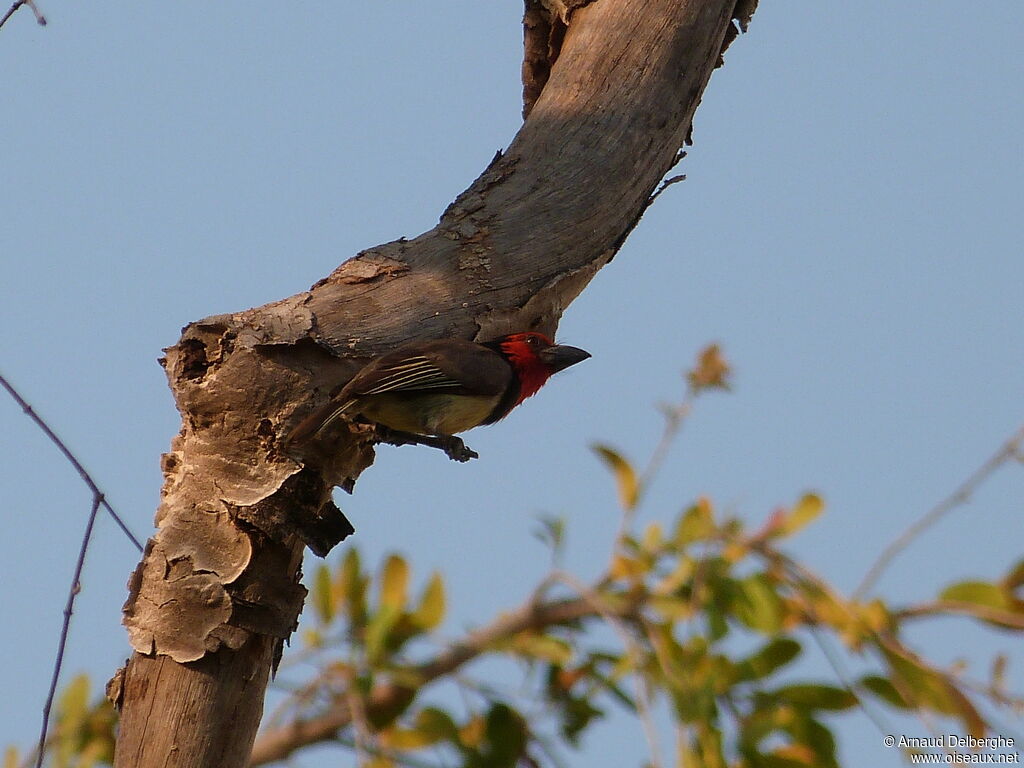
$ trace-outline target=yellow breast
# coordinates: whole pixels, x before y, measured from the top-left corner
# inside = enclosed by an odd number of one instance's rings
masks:
[[[453,435],[477,426],[489,416],[498,402],[498,396],[456,396],[437,393],[408,394],[385,393],[361,397],[353,409],[369,420],[396,430],[418,434],[439,435]]]

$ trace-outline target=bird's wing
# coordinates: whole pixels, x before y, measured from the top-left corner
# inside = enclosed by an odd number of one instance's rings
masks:
[[[441,369],[434,360],[422,355],[415,355],[393,361],[389,361],[366,371],[351,383],[355,386],[346,387],[348,396],[375,395],[390,392],[417,390],[462,390],[465,385]]]
[[[487,347],[459,339],[445,339],[415,344],[411,349],[400,349],[376,359],[356,374],[338,396],[339,401],[370,395],[427,390],[469,395],[497,395],[505,390],[512,375],[511,367],[500,355]]]
[[[376,359],[359,371],[332,400],[305,418],[288,436],[287,442],[298,442],[319,433],[352,407],[362,397],[388,393],[429,391],[457,395],[473,395],[496,396],[517,392],[511,367],[497,352],[482,345],[458,339],[447,339],[414,344],[413,348],[395,350]]]

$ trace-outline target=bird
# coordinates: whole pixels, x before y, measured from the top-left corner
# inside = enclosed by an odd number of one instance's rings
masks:
[[[384,442],[426,444],[445,449],[450,457],[461,461],[477,457],[454,435],[478,426],[495,423],[540,389],[552,375],[592,356],[586,350],[556,343],[539,332],[517,332],[483,343],[454,338],[410,342],[373,360],[356,373],[330,401],[307,416],[284,438],[287,445],[298,445],[321,436],[328,427],[342,417],[358,417],[384,428]]]

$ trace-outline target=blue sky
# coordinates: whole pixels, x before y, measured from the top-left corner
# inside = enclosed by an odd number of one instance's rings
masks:
[[[559,334],[594,357],[562,375],[506,422],[466,436],[482,460],[461,467],[426,449],[383,449],[353,496],[340,499],[371,562],[392,549],[408,553],[419,575],[442,568],[451,589],[450,634],[518,601],[546,566],[546,553],[531,535],[537,513],[565,514],[570,524],[568,565],[594,574],[617,524],[613,488],[586,445],[600,439],[642,459],[661,429],[655,405],[680,393],[680,372],[704,343],[719,341],[737,370],[735,392],[702,400],[645,506],[644,519],[668,518],[700,493],[752,521],[814,488],[828,501],[827,515],[792,544],[795,553],[843,588],[852,588],[883,545],[950,491],[1024,420],[1021,223],[1024,4],[999,0],[965,6],[947,0],[808,4],[766,1],[713,78],[695,121],[694,145],[680,169],[689,179],[662,195],[622,250],[566,314]],[[519,3],[215,4],[40,3],[51,24],[40,29],[23,10],[0,31],[0,161],[1,369],[74,448],[136,531],[148,535],[159,491],[158,459],[178,425],[157,357],[187,322],[300,292],[361,248],[423,231],[514,134],[519,124]],[[9,626],[0,678],[0,744],[30,742],[37,726],[66,588],[89,500],[77,478],[13,405],[0,401],[0,491],[7,533],[0,542],[0,595]],[[959,577],[994,577],[1020,557],[1021,468],[1011,466],[897,562],[880,585],[892,597],[922,599]],[[103,682],[128,653],[118,614],[136,552],[103,520],[88,562],[66,667]],[[1002,649],[1011,655],[1011,679],[1022,686],[1020,645],[952,621],[918,639],[939,660]],[[618,719],[587,741],[572,766],[637,764],[639,727]],[[851,765],[895,766],[899,760],[864,718],[840,726],[841,746]]]

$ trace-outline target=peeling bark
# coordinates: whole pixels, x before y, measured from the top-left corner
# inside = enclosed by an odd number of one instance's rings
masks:
[[[564,309],[613,256],[646,208],[659,181],[675,161],[736,11],[736,0],[601,0],[566,4],[566,13],[543,11],[567,27],[551,68],[516,139],[444,213],[436,227],[412,240],[402,239],[361,252],[303,293],[258,308],[208,318],[189,325],[163,362],[183,424],[162,464],[165,476],[155,533],[132,580],[124,617],[135,652],[116,690],[123,706],[115,766],[244,767],[260,716],[266,680],[302,608],[301,562],[304,545],[322,556],[353,530],[329,497],[334,485],[349,490],[373,459],[372,438],[367,430],[342,431],[336,444],[293,457],[282,448],[281,437],[371,358],[412,339],[450,337],[485,340],[504,333],[535,329],[553,335]]]

